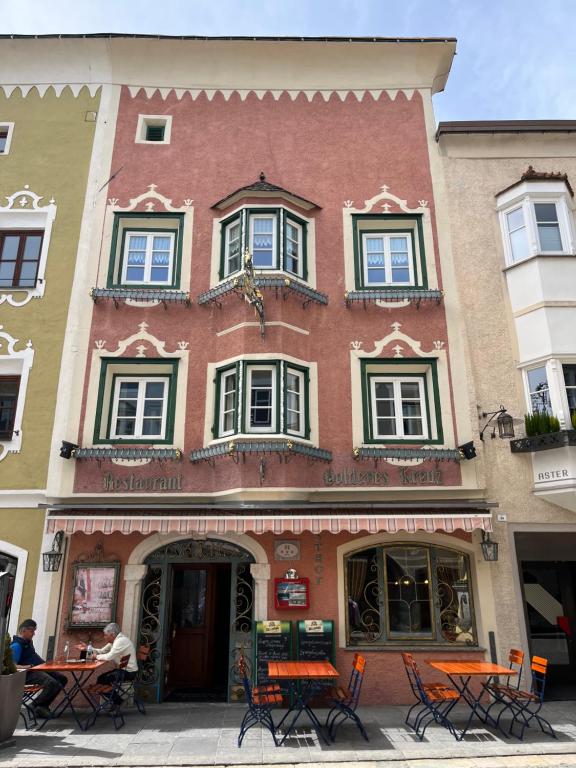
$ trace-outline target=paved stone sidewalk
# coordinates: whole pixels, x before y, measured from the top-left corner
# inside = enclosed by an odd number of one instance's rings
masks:
[[[49,724],[41,731],[17,730],[14,747],[0,749],[0,768],[18,768],[74,766],[218,766],[251,765],[281,767],[305,763],[311,767],[338,762],[338,768],[447,768],[521,768],[547,766],[576,768],[576,702],[547,703],[544,714],[551,721],[558,735],[556,740],[544,735],[539,729],[529,728],[524,742],[506,738],[479,724],[459,743],[443,728],[430,726],[422,743],[404,725],[406,707],[365,707],[360,711],[371,741],[366,742],[354,726],[345,724],[338,731],[336,743],[328,746],[319,741],[317,734],[304,723],[282,747],[275,748],[269,733],[256,727],[248,731],[241,749],[237,747],[238,728],[245,710],[244,705],[204,704],[166,704],[150,706],[145,717],[132,710],[126,715],[126,726],[116,732],[110,720],[101,717],[89,732],[80,732],[71,718],[62,718]],[[454,716],[456,721],[466,718],[466,710],[462,710]]]

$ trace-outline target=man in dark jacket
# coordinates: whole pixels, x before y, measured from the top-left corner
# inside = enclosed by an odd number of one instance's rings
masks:
[[[19,624],[19,634],[14,636],[11,647],[15,663],[21,669],[26,669],[26,684],[40,685],[43,689],[34,701],[34,708],[36,715],[42,718],[50,718],[49,706],[66,684],[68,679],[63,675],[56,672],[35,671],[34,667],[45,662],[36,652],[32,640],[37,627],[36,621],[28,619]]]

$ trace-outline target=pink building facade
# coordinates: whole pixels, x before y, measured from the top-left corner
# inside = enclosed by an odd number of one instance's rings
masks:
[[[145,680],[150,699],[235,699],[240,696],[235,662],[242,651],[253,659],[260,622],[322,620],[332,622],[334,662],[346,671],[356,651],[367,656],[366,703],[398,703],[410,700],[399,652],[408,648],[421,657],[482,657],[494,639],[491,565],[483,561],[479,541],[491,527],[491,505],[485,496],[481,463],[468,460],[474,433],[466,347],[459,330],[460,307],[454,285],[443,181],[435,155],[432,94],[443,87],[455,41],[358,42],[282,41],[113,41],[111,65],[122,87],[104,86],[101,140],[83,262],[76,271],[77,308],[82,318],[73,334],[68,389],[62,396],[62,455],[53,462],[46,537],[63,530],[67,547],[61,583],[46,583],[46,609],[56,640],[96,638],[105,618],[117,620],[138,643],[153,646]],[[290,569],[303,581],[285,578]]]

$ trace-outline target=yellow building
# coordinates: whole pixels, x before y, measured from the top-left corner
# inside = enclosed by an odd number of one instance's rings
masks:
[[[67,321],[99,105],[98,89],[62,83],[41,87],[18,85],[30,72],[10,57],[10,41],[3,42],[0,60],[2,79],[0,86],[0,571],[9,563],[16,566],[15,586],[9,631],[14,632],[20,620],[32,616],[38,571],[43,569],[41,563],[47,480],[56,400]]]

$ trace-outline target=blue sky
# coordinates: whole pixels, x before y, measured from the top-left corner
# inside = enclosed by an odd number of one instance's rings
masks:
[[[392,0],[187,0],[25,0],[11,4],[4,0],[0,21],[0,32],[28,34],[109,32],[215,35],[379,36],[458,37],[457,53],[445,93],[435,96],[436,120],[505,119],[576,119],[576,0]]]

